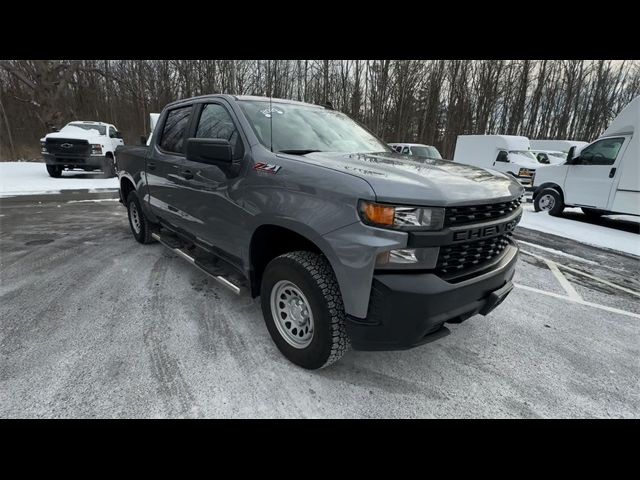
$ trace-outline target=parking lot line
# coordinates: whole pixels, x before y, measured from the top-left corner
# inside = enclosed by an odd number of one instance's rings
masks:
[[[615,308],[597,304],[580,299],[573,298],[555,293],[542,290],[524,285],[514,283],[514,287],[521,289],[545,295],[560,299],[563,299],[571,302],[580,304],[610,312],[628,316],[640,319],[640,314],[638,314]]]
[[[560,267],[570,271],[592,279],[609,286],[620,290],[635,296],[640,297],[640,292],[635,291],[619,285],[613,283],[601,278],[592,275],[582,271],[566,265],[557,263],[550,260],[542,256],[521,249],[520,252],[529,255],[539,259],[543,261],[549,265],[548,262],[555,263],[556,267]],[[561,277],[568,282],[564,276]],[[554,270],[550,268],[555,275]],[[564,286],[562,280],[560,283]],[[560,271],[560,275],[562,275]]]
[[[544,261],[566,292],[569,297],[578,300],[582,300],[582,298],[558,268],[556,263],[548,259],[544,259]]]
[[[585,263],[593,265],[599,265],[597,262],[590,260],[558,250],[528,242],[522,240],[518,240],[518,244],[526,245],[531,247],[551,253]],[[527,251],[523,253],[528,253]]]

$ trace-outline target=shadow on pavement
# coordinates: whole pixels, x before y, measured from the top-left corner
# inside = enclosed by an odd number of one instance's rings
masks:
[[[592,218],[582,213],[574,212],[565,212],[559,217],[570,220],[611,228],[632,233],[640,234],[640,217],[635,221],[623,219],[615,219],[604,216],[597,218]]]

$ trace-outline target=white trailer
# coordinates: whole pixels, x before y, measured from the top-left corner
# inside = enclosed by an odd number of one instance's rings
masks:
[[[528,138],[522,136],[500,135],[458,135],[456,144],[453,161],[456,162],[494,170],[514,176],[526,187],[531,186],[531,177],[541,165],[531,151]]]
[[[640,95],[622,110],[603,134],[595,141],[582,148],[572,146],[565,164],[548,166],[536,173],[534,180],[534,206],[537,211],[547,211],[553,215],[559,215],[567,205],[581,207],[585,214],[595,216],[612,213],[640,215]]]

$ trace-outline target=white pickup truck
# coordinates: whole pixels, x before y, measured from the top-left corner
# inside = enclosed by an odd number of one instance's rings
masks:
[[[80,168],[86,171],[100,170],[108,177],[113,177],[116,173],[114,152],[117,146],[125,145],[121,134],[114,125],[100,122],[84,121],[75,121],[69,123],[58,132],[50,133],[41,139],[41,152],[46,163],[47,171],[51,177],[60,177],[64,169]]]

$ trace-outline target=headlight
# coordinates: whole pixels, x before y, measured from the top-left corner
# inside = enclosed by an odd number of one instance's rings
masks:
[[[92,149],[91,153],[94,155],[101,155],[102,153],[102,145],[98,144],[91,144],[91,149]]]
[[[435,268],[439,252],[439,247],[427,247],[425,248],[413,248],[395,249],[378,254],[376,260],[376,268],[383,269],[398,269],[407,268],[430,269]]]
[[[438,230],[442,229],[444,221],[444,208],[422,207],[402,206],[376,203],[365,201],[360,201],[359,206],[359,213],[364,223],[378,227],[389,228],[403,230]]]
[[[41,153],[47,153],[46,142],[41,142]]]

